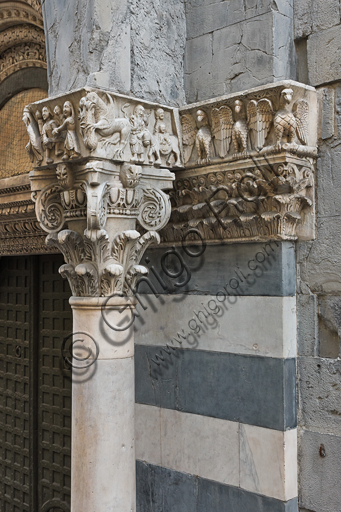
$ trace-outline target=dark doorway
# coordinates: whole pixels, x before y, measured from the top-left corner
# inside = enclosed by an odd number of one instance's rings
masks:
[[[1,468],[0,485],[0,510],[4,512],[57,512],[68,509],[70,502],[71,472],[71,382],[68,371],[63,366],[60,350],[63,340],[72,330],[72,315],[68,300],[71,294],[68,284],[58,273],[58,267],[64,263],[60,255],[22,257],[3,257],[0,261],[0,464]]]

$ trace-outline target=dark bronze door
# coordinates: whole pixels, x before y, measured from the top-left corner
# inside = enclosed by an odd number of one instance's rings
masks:
[[[70,500],[71,443],[71,382],[68,371],[64,370],[60,354],[60,348],[64,337],[70,333],[72,328],[71,309],[68,302],[70,295],[69,284],[60,277],[58,269],[63,262],[61,257],[57,255],[26,257],[5,257],[0,259],[0,472],[0,510],[4,512],[54,512],[67,511]]]

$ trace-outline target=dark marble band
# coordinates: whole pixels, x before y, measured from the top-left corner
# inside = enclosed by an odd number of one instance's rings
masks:
[[[157,293],[165,294],[169,293],[209,294],[214,295],[225,288],[225,293],[232,295],[270,296],[295,296],[295,247],[293,242],[273,242],[245,243],[225,245],[206,246],[205,250],[199,245],[195,250],[192,246],[184,249],[180,246],[174,248],[164,247],[148,250],[141,263],[149,268],[149,274],[147,278],[143,278],[138,287],[138,293]],[[199,256],[191,255],[197,252],[204,252]]]
[[[230,486],[161,467],[137,461],[137,512],[157,512],[161,511],[184,512],[298,512],[298,500],[295,498],[287,502],[249,492],[237,487]]]
[[[136,402],[201,415],[234,421],[283,431],[297,427],[296,408],[296,359],[285,359],[186,349],[170,350],[170,355],[162,349],[161,356],[164,361],[155,356],[161,352],[162,346],[136,345],[135,360],[136,390]]]

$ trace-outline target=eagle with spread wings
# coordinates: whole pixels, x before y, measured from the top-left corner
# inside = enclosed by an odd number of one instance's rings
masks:
[[[200,165],[210,163],[212,135],[207,114],[202,110],[198,110],[196,113],[196,120],[194,120],[191,114],[184,114],[181,118],[183,133],[184,157],[185,164],[190,160],[193,150],[195,144],[198,156],[197,164]]]
[[[274,114],[272,104],[270,100],[266,98],[263,98],[258,101],[254,100],[250,100],[247,107],[248,124],[250,131],[251,143],[253,148],[259,151],[264,147],[266,139],[270,130]]]
[[[293,97],[293,90],[289,88],[287,89],[283,89],[281,93],[281,98],[284,103],[284,107],[275,114],[274,124],[276,141],[276,145],[279,151],[281,148],[281,144],[283,137],[287,137],[288,143],[294,143],[296,134],[301,144],[306,145],[308,144],[308,135],[309,131],[308,127],[309,111],[309,106],[307,101],[303,99],[297,100],[291,109],[290,105]]]

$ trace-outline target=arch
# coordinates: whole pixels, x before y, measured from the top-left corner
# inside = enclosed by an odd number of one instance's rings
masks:
[[[43,20],[41,6],[38,0],[24,0],[18,1],[14,1],[0,2],[0,85],[11,76],[21,70],[30,68],[41,69],[46,73],[47,68],[46,59],[45,39],[43,25]]]

